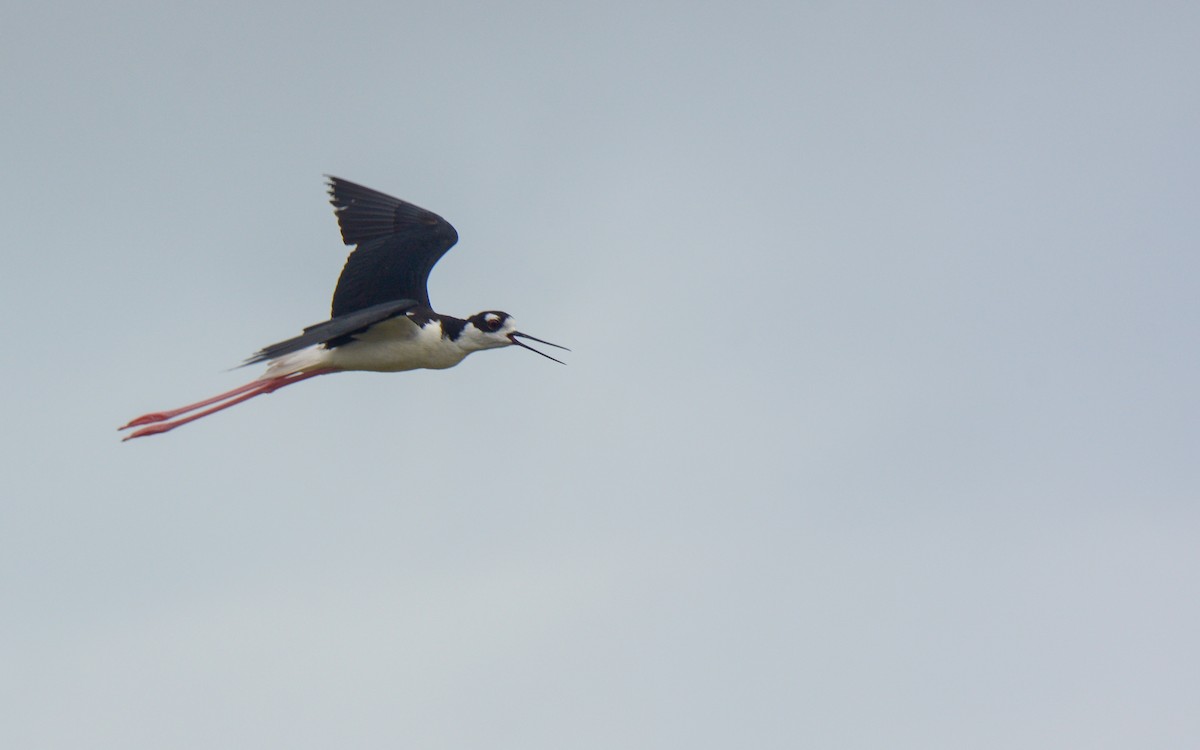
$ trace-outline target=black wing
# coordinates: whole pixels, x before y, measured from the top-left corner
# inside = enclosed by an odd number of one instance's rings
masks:
[[[352,335],[362,331],[374,324],[402,314],[419,305],[415,300],[403,299],[372,306],[305,328],[302,335],[264,347],[245,361],[243,366],[271,360],[295,352],[313,345],[323,343],[336,346]]]
[[[434,265],[458,240],[457,232],[449,223],[434,213],[376,191],[336,177],[329,177],[329,190],[345,245],[358,245],[347,259],[333,297],[331,317],[335,319],[353,312],[395,300],[410,299],[430,308],[426,281]]]

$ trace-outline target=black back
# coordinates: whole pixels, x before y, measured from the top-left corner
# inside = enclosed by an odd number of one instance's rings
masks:
[[[405,299],[430,307],[426,281],[434,265],[458,240],[457,232],[449,223],[434,213],[368,188],[336,177],[329,177],[329,191],[345,244],[358,246],[350,254],[340,276],[333,298],[331,317],[336,318],[374,306]]]
[[[403,299],[372,306],[305,328],[301,335],[262,348],[244,362],[243,366],[271,360],[300,350],[316,344],[323,344],[329,349],[352,341],[354,335],[367,329],[376,323],[405,314],[417,307],[417,303],[413,300]]]

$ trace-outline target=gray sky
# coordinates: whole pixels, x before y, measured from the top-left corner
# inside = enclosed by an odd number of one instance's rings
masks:
[[[1190,2],[888,3],[207,3],[118,3],[24,3],[3,12],[0,208],[7,238],[0,289],[7,329],[0,550],[0,746],[15,748],[1104,748],[1200,746],[1200,433],[1199,360],[1200,6]],[[213,395],[255,375],[227,369],[255,350],[323,319],[344,256],[320,175],[339,174],[442,213],[463,237],[432,275],[433,304],[451,315],[507,309],[527,332],[573,347],[567,368],[514,349],[476,355],[450,371],[323,377],[154,439],[121,445],[114,428],[135,415]]]

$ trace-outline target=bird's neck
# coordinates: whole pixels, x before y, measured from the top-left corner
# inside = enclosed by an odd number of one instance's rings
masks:
[[[446,315],[441,315],[426,307],[406,311],[406,316],[424,330],[429,331],[431,326],[440,333],[442,337],[451,341],[457,341],[461,336],[467,324],[466,320]]]

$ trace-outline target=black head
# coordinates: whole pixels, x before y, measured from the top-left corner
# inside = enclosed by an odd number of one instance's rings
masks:
[[[464,346],[477,350],[517,345],[560,363],[565,364],[553,357],[529,346],[518,339],[526,339],[570,351],[565,347],[535,338],[516,330],[515,323],[509,314],[499,311],[484,311],[467,318],[465,326],[460,338]]]

